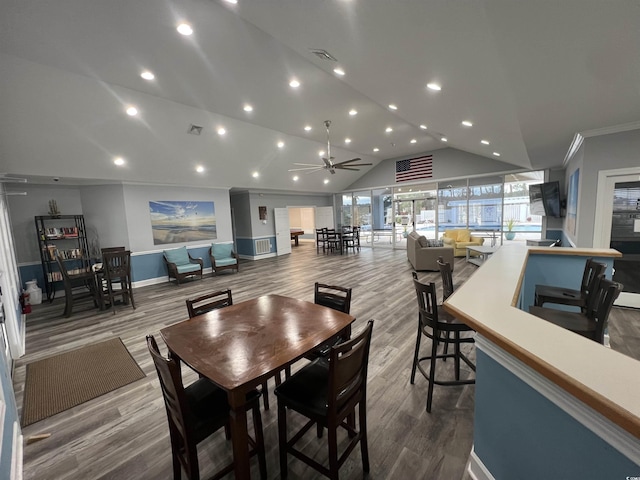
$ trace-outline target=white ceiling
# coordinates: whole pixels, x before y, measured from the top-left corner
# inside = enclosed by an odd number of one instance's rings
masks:
[[[474,0],[239,0],[235,6],[222,0],[55,0],[0,0],[0,172],[76,181],[81,179],[318,192],[343,190],[382,160],[451,147],[524,168],[560,167],[575,133],[640,121],[640,3],[636,0]],[[294,162],[321,163],[318,151],[326,147],[323,120],[331,120],[332,154],[337,162],[358,156],[375,165],[356,172],[301,174],[297,183],[288,171]],[[195,34],[186,38],[175,31],[180,20],[191,24]],[[314,48],[327,50],[338,63],[319,59],[309,51]],[[138,76],[143,69],[154,71],[156,79],[149,83]],[[187,135],[189,124],[204,126],[201,136]],[[140,115],[131,118],[124,113],[128,105],[136,105]],[[425,88],[430,81],[443,85],[439,93]],[[127,159],[124,167],[112,165],[115,155]],[[302,86],[295,90],[287,85],[294,76]],[[332,72],[336,65],[346,70],[343,78]],[[255,107],[250,115],[242,110],[245,102]],[[228,131],[222,138],[216,132],[221,125]],[[195,173],[196,164],[205,166],[204,174]],[[309,134],[302,129],[306,123],[314,128]],[[473,127],[461,126],[463,120],[472,121]]]

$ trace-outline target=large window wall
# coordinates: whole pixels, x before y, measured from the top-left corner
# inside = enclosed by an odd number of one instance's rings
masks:
[[[440,238],[445,230],[456,228],[469,228],[476,235],[483,236],[487,245],[500,244],[508,238],[515,237],[511,241],[523,241],[541,238],[542,226],[542,217],[530,214],[528,185],[544,182],[544,172],[537,171],[503,176],[489,176],[438,182],[391,187],[339,194],[336,198],[338,224],[342,226],[360,226],[363,238],[362,245],[386,248],[405,248],[407,233],[414,230],[430,239]]]

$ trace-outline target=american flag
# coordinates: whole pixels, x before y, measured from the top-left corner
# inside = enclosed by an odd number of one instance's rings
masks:
[[[432,163],[432,155],[428,155],[428,156],[396,161],[396,167],[395,182],[401,182],[434,177],[433,176]]]

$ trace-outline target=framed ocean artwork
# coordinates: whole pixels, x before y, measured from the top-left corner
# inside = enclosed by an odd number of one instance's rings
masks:
[[[168,244],[209,240],[217,238],[215,211],[214,202],[198,201],[149,201],[149,207],[154,245]]]

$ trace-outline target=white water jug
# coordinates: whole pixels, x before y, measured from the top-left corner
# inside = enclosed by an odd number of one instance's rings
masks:
[[[26,292],[30,294],[30,305],[36,305],[41,304],[42,300],[42,291],[37,285],[37,280],[34,280],[26,282]]]

